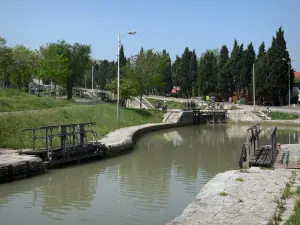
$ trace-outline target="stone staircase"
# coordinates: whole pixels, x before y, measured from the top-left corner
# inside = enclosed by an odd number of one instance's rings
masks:
[[[144,97],[142,97],[142,108],[149,109],[154,109],[154,106]],[[138,97],[134,97],[134,100],[140,104],[140,98]]]
[[[270,120],[269,116],[268,118],[267,115],[260,110],[254,110],[256,111],[251,111],[251,112],[262,120]]]
[[[170,111],[165,114],[163,122],[168,123],[178,123],[183,113],[182,111]]]

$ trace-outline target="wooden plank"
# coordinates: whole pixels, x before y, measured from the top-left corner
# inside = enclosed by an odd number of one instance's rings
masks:
[[[250,163],[255,166],[259,166],[268,167],[271,165],[272,157],[272,152],[270,147],[269,146],[265,146],[260,149],[256,150],[254,156],[250,159]]]

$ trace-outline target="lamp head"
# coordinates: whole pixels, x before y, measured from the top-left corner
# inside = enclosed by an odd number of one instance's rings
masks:
[[[134,30],[130,31],[129,30],[128,34],[133,35],[137,34],[136,33],[136,31]]]
[[[286,61],[286,59],[284,58],[281,59],[284,61]]]

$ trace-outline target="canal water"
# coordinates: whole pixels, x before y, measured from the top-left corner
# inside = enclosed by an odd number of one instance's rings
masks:
[[[238,160],[242,144],[245,139],[245,130],[248,126],[219,124],[177,128],[160,131],[143,136],[137,143],[134,150],[130,153],[117,157],[64,168],[50,171],[45,175],[0,185],[0,224],[6,225],[11,224],[28,224],[32,225],[49,224],[71,225],[94,224],[112,225],[119,224],[141,224],[145,225],[164,224],[181,214],[184,208],[190,203],[205,184],[218,173],[227,170],[238,168]],[[282,143],[299,143],[300,135],[299,128],[290,127],[284,128],[279,127],[278,142]],[[269,144],[272,127],[264,127],[261,133],[261,144]]]

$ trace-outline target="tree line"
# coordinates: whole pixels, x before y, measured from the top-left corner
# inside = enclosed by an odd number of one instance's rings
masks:
[[[121,46],[120,55],[121,97],[125,99],[131,96],[141,96],[147,94],[156,94],[160,95],[169,94],[174,86],[180,88],[178,95],[182,97],[205,96],[211,93],[218,94],[226,100],[235,94],[240,97],[251,96],[252,91],[253,65],[255,69],[255,84],[257,97],[265,98],[275,104],[283,104],[287,102],[288,84],[288,66],[289,57],[282,27],[280,27],[272,39],[272,44],[267,50],[263,41],[260,46],[257,55],[251,42],[246,47],[235,39],[231,53],[225,44],[219,49],[208,49],[197,58],[195,50],[190,50],[187,46],[181,56],[177,55],[172,63],[169,53],[165,50],[160,52],[141,48],[139,54],[125,58],[123,45]],[[5,38],[0,39],[0,80],[4,81],[6,87],[11,84],[19,88],[26,87],[32,78],[37,78],[46,81],[52,80],[56,83],[66,88],[68,97],[72,98],[72,87],[78,86],[91,88],[91,72],[94,76],[94,88],[106,89],[117,93],[117,62],[106,60],[93,60],[91,56],[91,46],[77,43],[72,45],[62,41],[41,46],[39,50],[33,51],[20,44],[12,48],[6,47]],[[290,76],[291,88],[294,80],[294,72],[291,67]],[[283,62],[282,57],[288,60]]]
[[[173,64],[167,51],[157,52],[150,50],[144,51],[143,47],[137,55],[126,60],[122,60],[122,70],[121,89],[124,84],[121,94],[125,98],[130,94],[137,93],[140,97],[145,94],[157,94],[161,95],[170,93],[173,87],[180,87],[179,97],[187,98],[197,96],[205,96],[212,93],[220,95],[225,100],[234,95],[238,96],[239,98],[248,96],[252,102],[253,84],[253,65],[255,73],[255,84],[256,96],[273,104],[283,104],[288,101],[288,80],[290,75],[291,89],[293,88],[294,71],[292,67],[288,76],[288,65],[287,63],[290,59],[286,44],[282,27],[280,27],[273,38],[270,48],[266,50],[265,43],[261,43],[257,55],[251,42],[246,47],[235,39],[230,53],[226,44],[219,49],[207,49],[198,59],[195,50],[190,50],[187,46],[181,56],[177,55]],[[107,89],[116,93],[116,81],[108,82]],[[131,91],[125,90],[130,87]],[[287,61],[282,60],[284,57]],[[294,95],[293,99],[296,100]]]

